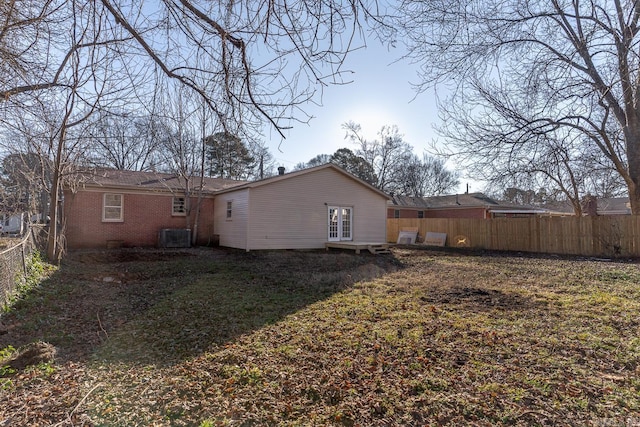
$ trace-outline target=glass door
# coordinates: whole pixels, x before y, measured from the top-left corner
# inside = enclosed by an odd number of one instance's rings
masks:
[[[328,240],[331,241],[352,240],[352,208],[348,207],[328,206]]]

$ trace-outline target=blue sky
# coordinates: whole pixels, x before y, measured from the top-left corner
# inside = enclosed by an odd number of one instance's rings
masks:
[[[293,129],[287,132],[285,141],[276,132],[268,132],[265,136],[266,142],[279,165],[285,166],[289,171],[296,163],[307,161],[318,154],[331,154],[339,148],[345,147],[356,149],[354,145],[344,139],[345,133],[341,128],[342,124],[350,120],[360,124],[364,135],[372,140],[383,125],[397,125],[405,140],[414,147],[414,153],[421,156],[436,136],[432,125],[438,121],[435,97],[435,92],[422,93],[416,98],[410,83],[417,81],[416,68],[407,62],[395,62],[402,52],[395,50],[390,50],[374,41],[367,47],[351,53],[347,60],[345,68],[355,71],[352,75],[353,82],[347,85],[330,86],[325,88],[321,106],[309,105],[305,110],[314,117],[308,125],[296,123]]]
[[[436,101],[436,90],[431,90],[417,95],[410,83],[418,81],[417,67],[406,61],[397,61],[403,52],[399,50],[390,50],[376,42],[371,42],[367,47],[352,53],[347,60],[346,67],[354,72],[353,82],[347,85],[330,86],[325,89],[321,106],[309,105],[306,112],[314,117],[309,124],[295,124],[294,128],[287,132],[284,140],[274,131],[265,135],[266,142],[278,165],[290,170],[298,163],[307,161],[319,154],[333,154],[338,148],[347,147],[355,150],[356,146],[346,139],[341,125],[350,120],[360,124],[366,139],[374,139],[383,125],[397,125],[405,140],[414,147],[414,153],[421,157],[424,152],[429,152],[434,142],[440,140],[433,126],[439,122]],[[460,170],[460,184],[456,192],[465,193],[468,183],[470,192],[482,191],[484,187],[482,183],[465,178]],[[447,167],[451,170],[457,169],[455,164],[447,161]]]

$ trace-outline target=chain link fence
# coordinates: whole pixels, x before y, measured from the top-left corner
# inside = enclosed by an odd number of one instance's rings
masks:
[[[0,302],[3,306],[9,303],[10,297],[16,290],[20,283],[24,280],[27,273],[27,263],[30,255],[37,250],[44,250],[46,243],[46,229],[42,226],[35,225],[30,227],[24,237],[20,240],[16,239],[18,243],[6,249],[0,249]]]

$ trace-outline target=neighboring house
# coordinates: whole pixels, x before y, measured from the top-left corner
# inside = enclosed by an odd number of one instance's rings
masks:
[[[27,214],[21,213],[19,214],[10,215],[4,214],[0,214],[0,233],[6,235],[10,234],[13,235],[22,235],[24,231],[26,226],[25,221]]]
[[[386,242],[386,220],[385,215],[388,195],[331,163],[320,166],[284,174],[222,190],[217,192],[214,207],[214,230],[220,237],[220,245],[248,250],[261,249],[301,249],[324,248],[327,241]]]
[[[596,204],[596,209],[597,215],[631,215],[631,209],[630,202],[628,197],[619,197],[615,198],[603,198],[593,199]]]
[[[547,214],[549,210],[528,206],[523,206],[497,201],[481,193],[467,193],[462,194],[427,197],[422,198],[397,195],[393,195],[387,209],[387,218],[474,218],[485,219],[501,217],[522,217],[534,215]]]
[[[582,203],[583,215],[588,216],[599,215],[631,215],[631,209],[628,197],[602,198],[597,198],[593,196],[586,196]],[[549,209],[554,215],[574,215],[574,209],[570,202],[555,202],[547,204],[545,208]]]
[[[386,242],[386,205],[389,196],[331,163],[312,168],[279,175],[258,181],[250,182],[205,178],[204,195],[199,215],[198,244],[218,243],[222,246],[251,250],[264,249],[304,249],[323,248],[327,241],[353,241]],[[158,246],[160,230],[187,228],[187,224],[193,224],[194,209],[188,219],[185,210],[184,179],[170,174],[113,170],[98,170],[90,174],[84,174],[80,183],[64,191],[64,213],[67,247],[71,249],[116,246]],[[191,186],[193,197],[190,202],[195,206],[199,178]]]
[[[190,202],[192,207],[190,217],[187,216],[187,203],[185,195],[186,179],[175,175],[151,172],[141,172],[107,169],[98,169],[79,175],[79,182],[74,183],[74,187],[64,189],[64,213],[66,242],[69,249],[106,247],[110,246],[158,246],[159,233],[164,229],[187,229],[189,224],[193,224],[197,201],[197,190],[200,185],[200,178],[193,178],[190,183],[191,195]],[[197,244],[206,244],[214,240],[213,220],[212,216],[214,192],[239,183],[238,181],[210,178],[205,178],[204,183],[199,222]]]

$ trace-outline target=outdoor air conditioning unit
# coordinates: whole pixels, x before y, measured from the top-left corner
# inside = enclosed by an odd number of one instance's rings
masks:
[[[191,229],[161,229],[159,235],[159,246],[163,248],[186,248],[191,246]]]

